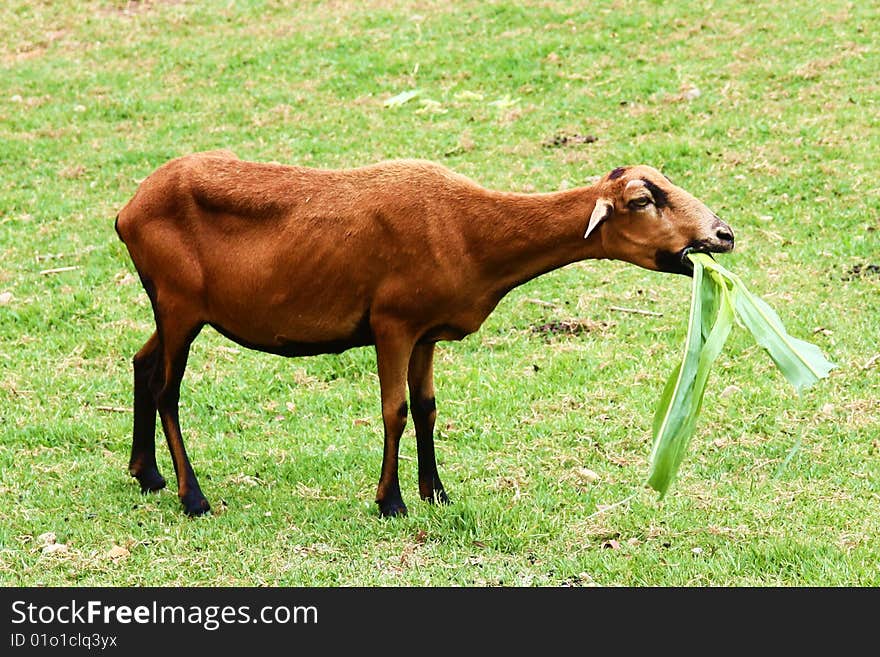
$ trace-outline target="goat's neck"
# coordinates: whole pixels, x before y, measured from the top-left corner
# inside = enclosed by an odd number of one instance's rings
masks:
[[[576,189],[544,194],[521,194],[493,192],[488,196],[485,214],[473,222],[468,231],[474,231],[479,252],[475,252],[483,276],[500,295],[542,274],[579,260],[607,257],[598,233],[585,240],[584,235],[597,195],[593,188],[583,187]]]

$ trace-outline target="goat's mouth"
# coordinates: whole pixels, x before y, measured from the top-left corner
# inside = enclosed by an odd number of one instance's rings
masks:
[[[677,252],[659,251],[655,257],[658,270],[669,273],[679,274],[692,277],[694,269],[693,264],[688,255],[694,253],[704,253],[711,256],[712,253],[718,253],[725,252],[725,249],[716,248],[703,244],[692,244]]]
[[[681,271],[684,275],[693,276],[694,267],[692,261],[688,256],[693,253],[704,253],[711,256],[712,252],[708,249],[689,246],[682,249],[679,253],[679,263],[681,267]]]

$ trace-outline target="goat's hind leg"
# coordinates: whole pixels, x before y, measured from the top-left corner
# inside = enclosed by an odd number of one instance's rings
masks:
[[[157,410],[154,392],[151,388],[151,382],[157,378],[164,379],[161,373],[161,356],[158,335],[154,333],[133,359],[134,387],[132,449],[129,465],[129,473],[138,480],[143,493],[157,491],[165,487],[166,481],[159,471],[156,463],[155,444],[156,416]]]
[[[202,327],[202,323],[188,320],[183,313],[167,313],[156,312],[157,320],[161,322],[160,335],[160,365],[164,374],[164,379],[156,397],[156,406],[163,428],[175,470],[178,486],[178,495],[187,515],[194,516],[204,514],[210,510],[210,505],[203,495],[184,446],[179,420],[179,405],[180,387],[186,366],[190,346]]]

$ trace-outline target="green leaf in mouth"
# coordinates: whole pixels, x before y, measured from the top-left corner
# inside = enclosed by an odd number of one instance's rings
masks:
[[[693,253],[688,255],[694,266],[691,304],[683,357],[668,379],[656,408],[653,423],[653,444],[649,459],[650,469],[647,485],[665,495],[684,457],[688,444],[694,433],[711,366],[721,351],[736,319],[752,334],[758,344],[766,350],[785,377],[799,392],[827,375],[836,366],[828,361],[817,346],[789,335],[775,311],[764,301],[751,293],[737,276],[720,265],[707,254]]]

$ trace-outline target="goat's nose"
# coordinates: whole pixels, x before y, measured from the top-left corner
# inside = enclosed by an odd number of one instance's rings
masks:
[[[734,233],[729,225],[717,218],[713,226],[715,230],[715,236],[719,241],[729,243],[732,249],[734,241]]]
[[[733,242],[734,240],[734,236],[732,230],[729,226],[719,227],[716,231],[716,236],[719,240]]]

